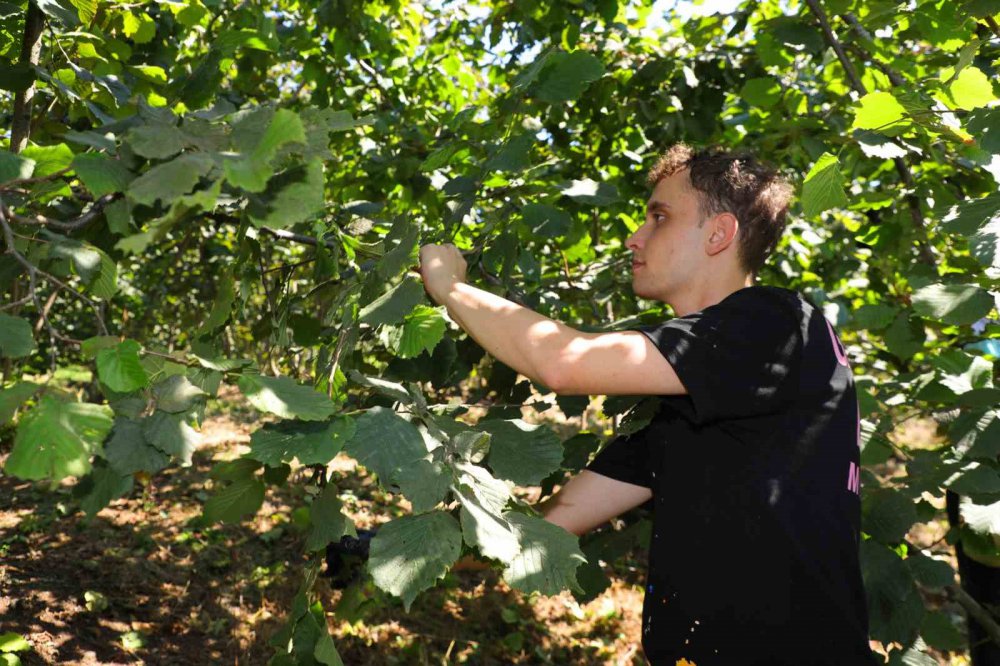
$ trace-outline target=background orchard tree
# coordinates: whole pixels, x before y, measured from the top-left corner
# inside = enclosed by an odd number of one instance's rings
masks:
[[[413,513],[385,524],[373,542],[369,569],[377,585],[409,604],[467,551],[494,559],[513,588],[591,597],[608,584],[597,563],[644,539],[645,522],[583,542],[544,521],[511,492],[511,484],[553,487],[584,465],[605,438],[585,431],[566,441],[519,418],[530,386],[484,352],[428,300],[411,270],[423,242],[453,242],[467,253],[472,281],[584,330],[614,330],[670,314],[631,294],[623,239],[641,223],[645,173],[661,149],[676,141],[750,148],[779,167],[800,188],[787,231],[761,281],[803,291],[822,306],[845,340],[859,387],[863,445],[863,561],[874,639],[897,644],[892,663],[917,663],[925,645],[952,651],[964,642],[954,617],[938,608],[943,594],[967,612],[974,659],[990,664],[1000,649],[995,590],[1000,560],[1000,387],[996,387],[1000,296],[1000,108],[997,101],[1000,4],[994,0],[743,2],[726,12],[685,21],[643,1],[589,0],[547,3],[290,2],[34,0],[0,4],[0,79],[5,151],[0,154],[0,339],[4,474],[51,484],[75,477],[80,510],[92,514],[167,466],[189,464],[207,398],[234,383],[258,411],[275,416],[254,433],[248,455],[217,466],[204,512],[209,520],[239,521],[258,510],[270,487],[303,484],[311,526],[304,547],[312,555],[285,631],[274,638],[275,663],[341,663],[312,590],[325,545],[354,530],[323,470],[343,450],[412,503]],[[950,564],[908,543],[910,528],[947,515],[964,589]],[[892,444],[887,434],[914,417],[934,417],[944,440],[933,450]],[[618,432],[634,431],[650,420],[656,400],[618,397],[605,401],[606,415],[624,414]],[[474,427],[460,420],[467,402],[486,399],[494,405]],[[587,399],[561,396],[558,408],[579,415]]]

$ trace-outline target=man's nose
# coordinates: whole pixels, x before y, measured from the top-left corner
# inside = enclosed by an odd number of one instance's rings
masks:
[[[641,248],[643,229],[646,224],[643,224],[627,238],[625,243],[627,248],[633,252]]]

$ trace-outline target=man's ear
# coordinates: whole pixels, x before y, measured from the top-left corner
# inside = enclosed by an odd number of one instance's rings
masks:
[[[706,250],[709,255],[713,256],[727,249],[736,239],[739,229],[739,223],[735,215],[729,212],[724,212],[714,216],[708,221],[709,235],[706,241]]]

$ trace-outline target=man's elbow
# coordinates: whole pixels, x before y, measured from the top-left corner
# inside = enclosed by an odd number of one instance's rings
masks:
[[[582,389],[573,379],[567,368],[561,368],[555,365],[552,365],[541,370],[539,374],[539,381],[552,392],[558,395],[586,395],[588,392]]]

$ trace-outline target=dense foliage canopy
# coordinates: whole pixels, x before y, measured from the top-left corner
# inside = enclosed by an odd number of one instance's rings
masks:
[[[274,638],[275,663],[341,663],[311,590],[324,546],[353,530],[322,470],[342,450],[412,502],[413,513],[385,524],[372,544],[370,571],[376,583],[408,604],[469,550],[502,563],[504,578],[518,590],[591,595],[606,583],[597,564],[642,538],[637,528],[585,543],[544,521],[512,494],[511,484],[553,486],[582,466],[608,433],[582,433],[566,441],[520,417],[530,385],[490,358],[431,302],[412,272],[422,242],[453,242],[468,254],[471,281],[585,331],[611,330],[668,316],[661,304],[636,300],[630,290],[624,238],[642,222],[646,173],[661,150],[676,141],[749,148],[779,168],[799,189],[787,232],[760,280],[808,293],[842,333],[856,375],[863,419],[863,561],[874,639],[901,644],[895,659],[914,658],[923,644],[954,650],[958,634],[951,617],[926,606],[922,592],[955,588],[952,567],[906,543],[911,526],[942,517],[945,492],[954,498],[952,542],[977,562],[1000,567],[1000,388],[994,386],[1000,346],[1000,105],[997,0],[742,2],[730,12],[682,19],[642,1],[428,3],[277,0],[273,2],[35,0],[0,4],[0,102],[6,132],[0,154],[0,357],[0,423],[10,452],[2,473],[52,483],[75,476],[81,510],[92,514],[165,466],[189,463],[206,400],[225,382],[234,384],[266,418],[245,457],[217,466],[205,516],[235,522],[258,510],[270,486],[305,483],[311,526],[305,547],[316,554],[284,632]],[[937,449],[911,448],[887,436],[913,416],[934,416],[944,437]],[[625,414],[619,433],[642,427],[656,400],[616,397],[603,403],[606,415]],[[475,427],[458,420],[469,402],[491,405]],[[586,398],[558,398],[560,411],[579,415]]]

